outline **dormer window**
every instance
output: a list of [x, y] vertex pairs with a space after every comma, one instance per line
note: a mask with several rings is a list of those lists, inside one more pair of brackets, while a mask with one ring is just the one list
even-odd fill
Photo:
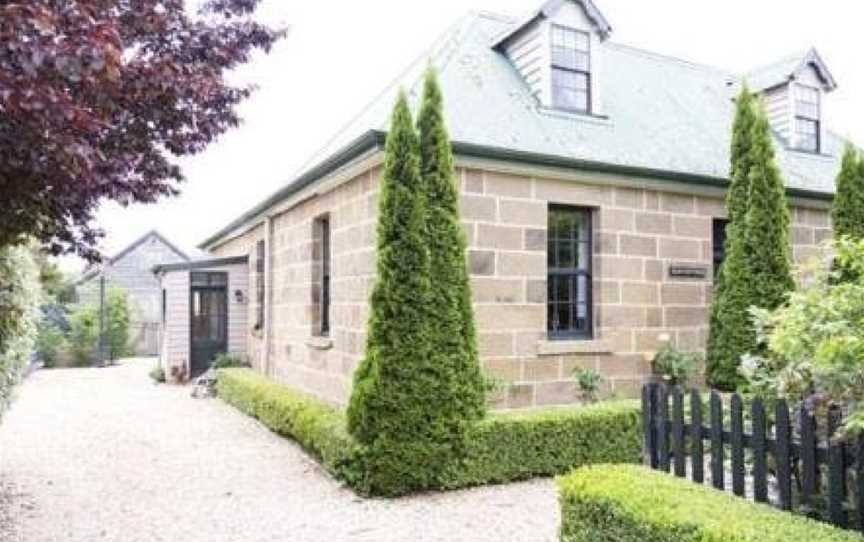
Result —
[[552, 83], [552, 103], [554, 108], [572, 112], [585, 113], [591, 113], [591, 82], [590, 35], [585, 32], [553, 24], [551, 37]]
[[801, 150], [818, 153], [821, 145], [820, 137], [821, 129], [820, 117], [821, 109], [819, 89], [802, 85], [796, 85], [795, 92], [795, 131], [797, 139], [797, 147]]

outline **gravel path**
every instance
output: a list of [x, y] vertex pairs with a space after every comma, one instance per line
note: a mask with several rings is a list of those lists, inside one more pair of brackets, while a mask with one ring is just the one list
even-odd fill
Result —
[[537, 542], [556, 541], [559, 518], [553, 482], [546, 480], [384, 501], [360, 499], [333, 481], [292, 442], [279, 438], [218, 400], [190, 398], [190, 388], [151, 385], [146, 374], [152, 362], [137, 359], [112, 368], [38, 371], [21, 386], [17, 400], [0, 424], [0, 542], [223, 542], [292, 541], [301, 542], [480, 541]]

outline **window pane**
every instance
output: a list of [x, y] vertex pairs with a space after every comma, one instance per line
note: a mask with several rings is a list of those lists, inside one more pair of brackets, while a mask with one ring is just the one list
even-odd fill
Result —
[[547, 278], [547, 327], [552, 337], [569, 338], [590, 338], [591, 326], [591, 214], [588, 210], [577, 208], [567, 208], [552, 206], [549, 211], [549, 221], [548, 228], [550, 239], [548, 246], [550, 253], [547, 259], [550, 263], [550, 272]]

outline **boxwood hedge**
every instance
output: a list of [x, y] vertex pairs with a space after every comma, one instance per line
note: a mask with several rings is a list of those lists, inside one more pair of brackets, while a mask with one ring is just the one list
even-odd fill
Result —
[[344, 415], [338, 410], [318, 400], [276, 383], [249, 369], [232, 368], [218, 370], [217, 393], [224, 401], [258, 420], [275, 433], [293, 439], [320, 461], [327, 471], [337, 478], [351, 485], [359, 484], [362, 472], [361, 461], [362, 455], [361, 450], [347, 431]]
[[561, 541], [568, 542], [784, 542], [803, 540], [810, 542], [861, 542], [858, 535], [725, 493], [640, 466], [630, 465], [596, 465], [583, 468], [559, 480], [559, 496], [562, 516]]
[[[612, 462], [639, 462], [641, 450], [639, 405], [635, 402], [619, 402], [585, 407], [521, 413], [493, 414], [470, 428], [466, 456], [442, 470], [437, 480], [425, 489], [450, 489], [490, 483], [501, 483], [534, 477], [561, 474], [583, 465]], [[218, 371], [217, 393], [223, 400], [256, 419], [278, 434], [295, 440], [318, 459], [331, 474], [362, 494], [381, 494], [370, 480], [369, 466], [374, 461], [367, 448], [355, 441], [346, 430], [345, 413], [318, 400], [274, 382], [248, 369], [232, 368]], [[416, 489], [407, 485], [387, 491], [387, 496], [401, 495]]]

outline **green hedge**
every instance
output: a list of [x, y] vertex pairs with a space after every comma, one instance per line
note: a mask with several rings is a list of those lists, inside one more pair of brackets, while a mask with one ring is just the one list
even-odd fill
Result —
[[559, 481], [559, 494], [562, 516], [561, 541], [568, 542], [784, 542], [803, 540], [810, 542], [861, 542], [858, 535], [744, 499], [643, 467], [630, 465], [605, 465], [584, 467]]
[[318, 459], [333, 476], [353, 486], [362, 484], [362, 451], [347, 431], [345, 419], [342, 412], [318, 400], [276, 383], [248, 369], [240, 368], [218, 370], [217, 391], [219, 397], [241, 411], [257, 419], [267, 427], [279, 435], [293, 439]]
[[[576, 408], [524, 413], [494, 414], [470, 428], [466, 458], [444, 469], [438, 482], [425, 489], [448, 489], [561, 474], [583, 465], [605, 462], [639, 462], [641, 450], [641, 417], [637, 402], [619, 402]], [[233, 368], [219, 370], [217, 388], [219, 397], [240, 410], [256, 418], [276, 433], [293, 439], [319, 459], [329, 472], [362, 494], [376, 493], [366, 465], [374, 464], [367, 448], [360, 445], [347, 433], [344, 413], [313, 398], [273, 382], [249, 369]], [[410, 493], [415, 487], [389, 489], [388, 496]]]
[[612, 403], [601, 403], [586, 407], [502, 414], [493, 414], [477, 424], [469, 434], [467, 458], [448, 473], [444, 486], [453, 487], [504, 482], [535, 477], [562, 474], [574, 468], [595, 463], [641, 463], [641, 419], [639, 403], [630, 401]]

